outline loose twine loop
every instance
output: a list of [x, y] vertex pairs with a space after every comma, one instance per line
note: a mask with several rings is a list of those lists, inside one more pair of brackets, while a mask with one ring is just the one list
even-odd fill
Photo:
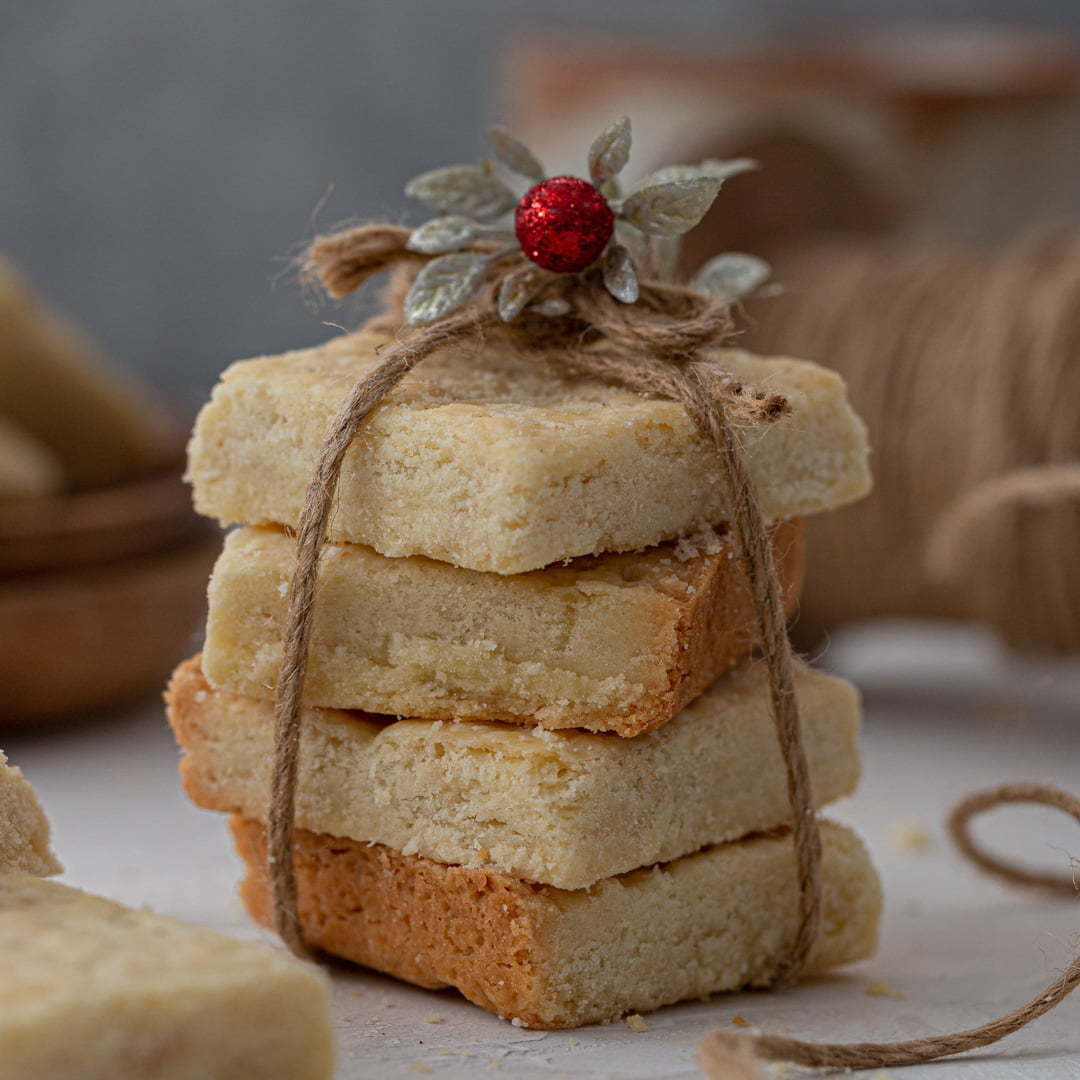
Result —
[[[763, 1075], [756, 1063], [764, 1061], [781, 1061], [809, 1067], [849, 1070], [913, 1065], [967, 1052], [997, 1042], [1054, 1009], [1080, 984], [1080, 954], [1076, 954], [1060, 976], [1024, 1006], [977, 1027], [960, 1032], [896, 1042], [880, 1043], [870, 1042], [839, 1044], [815, 1043], [766, 1034], [748, 1034], [715, 1031], [706, 1036], [699, 1050], [699, 1059], [706, 1073], [715, 1080], [759, 1080]], [[1048, 806], [1069, 814], [1080, 824], [1080, 798], [1050, 786], [1036, 783], [1016, 783], [974, 793], [961, 800], [950, 813], [946, 828], [961, 851], [986, 871], [1010, 883], [1042, 888], [1060, 895], [1077, 896], [1077, 886], [1071, 876], [1037, 873], [1012, 865], [983, 850], [972, 839], [968, 825], [980, 813], [1008, 804], [1031, 803]]]
[[[703, 350], [721, 343], [732, 330], [726, 307], [681, 285], [644, 282], [638, 304], [621, 305], [610, 296], [591, 274], [557, 279], [551, 289], [570, 307], [567, 315], [555, 319], [526, 314], [508, 325], [498, 319], [494, 285], [488, 286], [468, 308], [428, 326], [400, 330], [374, 367], [356, 382], [330, 426], [307, 490], [297, 532], [297, 559], [288, 594], [288, 613], [275, 704], [275, 743], [268, 831], [268, 856], [276, 932], [296, 955], [308, 955], [299, 917], [293, 839], [301, 728], [302, 695], [312, 631], [319, 562], [344, 456], [364, 420], [418, 363], [436, 351], [471, 340], [494, 336], [578, 374], [620, 383], [637, 392], [665, 397], [682, 404], [699, 430], [714, 445], [731, 512], [730, 528], [753, 599], [759, 640], [768, 675], [770, 705], [783, 758], [792, 819], [798, 893], [798, 923], [792, 946], [773, 974], [772, 986], [785, 986], [799, 977], [821, 922], [821, 848], [793, 684], [793, 659], [768, 530], [739, 446], [737, 426], [774, 421], [789, 410], [785, 398], [741, 384], [701, 357]], [[997, 1040], [1055, 1006], [1080, 980], [1080, 957], [1059, 983], [1021, 1010], [972, 1032], [903, 1044], [820, 1046], [762, 1036], [752, 1040], [714, 1032], [701, 1047], [702, 1063], [714, 1078], [732, 1078], [754, 1060], [767, 1058], [828, 1065], [847, 1054], [846, 1068], [925, 1061]], [[303, 272], [339, 298], [376, 274], [394, 268], [391, 301], [423, 258], [405, 250], [408, 229], [370, 224], [316, 239], [307, 254]], [[397, 321], [391, 309], [368, 324], [391, 330]], [[1080, 821], [1080, 805], [1063, 793], [1053, 793]], [[1040, 801], [1049, 801], [1048, 789], [1031, 788]], [[992, 857], [979, 854], [983, 865], [1000, 870]], [[964, 836], [967, 818], [960, 817], [954, 831]]]

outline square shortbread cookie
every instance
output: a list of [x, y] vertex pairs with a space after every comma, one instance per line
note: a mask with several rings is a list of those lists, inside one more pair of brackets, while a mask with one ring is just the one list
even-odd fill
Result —
[[[547, 1029], [575, 1027], [721, 991], [766, 984], [794, 939], [797, 905], [794, 853], [789, 835], [766, 835], [710, 848], [674, 861], [603, 880], [587, 890], [565, 891], [489, 871], [441, 864], [388, 849], [301, 830], [296, 837], [300, 917], [307, 940], [323, 950], [428, 988], [456, 987], [471, 1001], [525, 1027]], [[809, 958], [809, 973], [864, 958], [875, 950], [881, 903], [880, 885], [863, 845], [849, 829], [823, 822], [822, 927]], [[248, 872], [240, 893], [254, 919], [266, 924], [270, 917], [263, 825], [249, 819], [233, 818], [233, 834]]]
[[[329, 538], [362, 543], [387, 556], [424, 555], [463, 567], [506, 574], [523, 572], [582, 555], [642, 548], [684, 535], [703, 523], [718, 524], [729, 516], [713, 450], [680, 406], [596, 381], [574, 378], [536, 358], [493, 348], [461, 347], [428, 357], [366, 422], [344, 461]], [[197, 510], [228, 524], [296, 524], [323, 437], [353, 383], [373, 364], [386, 338], [369, 332], [339, 337], [320, 347], [237, 363], [228, 369], [198, 419], [189, 449], [189, 469]], [[740, 435], [767, 519], [776, 521], [835, 508], [865, 495], [870, 485], [866, 431], [848, 404], [840, 376], [809, 363], [786, 359], [763, 359], [736, 350], [716, 352], [716, 364], [742, 381], [785, 394], [793, 406], [790, 415]]]
[[329, 1080], [333, 1066], [326, 979], [317, 969], [266, 946], [237, 940], [22, 874], [0, 876], [0, 1080], [253, 1080]]
[[[764, 667], [756, 663], [725, 676], [670, 724], [633, 740], [583, 732], [549, 733], [489, 723], [400, 721], [316, 708], [304, 713], [296, 816], [300, 825], [313, 831], [380, 843], [441, 862], [491, 866], [518, 876], [568, 889], [790, 821], [785, 775], [769, 710]], [[266, 817], [272, 757], [272, 704], [210, 689], [193, 659], [177, 669], [167, 693], [169, 717], [185, 755], [180, 766], [187, 794], [201, 807], [259, 818]], [[853, 791], [859, 776], [857, 692], [844, 681], [800, 665], [795, 679], [814, 797], [818, 806]]]
[[[328, 545], [323, 554], [304, 694], [307, 704], [429, 719], [486, 719], [558, 728], [577, 727], [632, 736], [665, 724], [710, 683], [752, 651], [757, 636], [749, 590], [728, 538], [709, 531], [696, 544], [664, 545], [643, 552], [578, 559], [570, 564], [507, 577], [464, 569], [420, 557], [389, 559], [361, 545]], [[271, 698], [279, 669], [295, 543], [278, 529], [246, 528], [230, 534], [211, 578], [204, 669], [213, 686], [254, 697]], [[796, 522], [777, 527], [773, 544], [789, 612], [795, 606], [802, 581], [802, 527]]]

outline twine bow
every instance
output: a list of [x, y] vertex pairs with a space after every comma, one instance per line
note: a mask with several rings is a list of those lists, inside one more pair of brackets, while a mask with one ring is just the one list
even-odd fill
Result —
[[[798, 891], [798, 924], [792, 947], [775, 969], [771, 985], [784, 986], [799, 977], [821, 922], [821, 843], [813, 805], [793, 683], [793, 659], [767, 527], [738, 443], [737, 425], [769, 423], [789, 411], [786, 399], [737, 382], [701, 355], [730, 335], [732, 324], [726, 304], [677, 284], [642, 282], [638, 302], [627, 306], [612, 299], [592, 270], [555, 285], [564, 315], [555, 319], [525, 313], [510, 325], [499, 319], [496, 291], [488, 286], [467, 307], [430, 325], [400, 329], [376, 365], [355, 384], [328, 431], [307, 491], [297, 531], [297, 563], [290, 583], [283, 657], [276, 690], [274, 757], [268, 831], [268, 852], [276, 931], [295, 954], [307, 955], [298, 910], [293, 841], [303, 687], [311, 638], [319, 562], [343, 458], [364, 420], [417, 364], [437, 350], [486, 335], [503, 335], [514, 348], [533, 352], [574, 372], [679, 402], [715, 449], [731, 513], [730, 528], [753, 601], [759, 643], [768, 675], [771, 711], [783, 757], [792, 817]], [[920, 1063], [997, 1041], [1056, 1006], [1080, 981], [1080, 958], [1075, 958], [1065, 974], [1025, 1007], [971, 1031], [902, 1043], [814, 1044], [767, 1036], [711, 1034], [701, 1046], [701, 1065], [716, 1079], [760, 1076], [759, 1060], [782, 1060], [817, 1066], [859, 1068]], [[389, 330], [397, 325], [392, 300], [426, 257], [406, 250], [409, 229], [370, 224], [314, 240], [303, 271], [335, 297], [344, 296], [376, 274], [393, 268], [400, 273], [391, 288], [390, 310], [369, 323]], [[965, 828], [970, 816], [1002, 801], [1040, 801], [1080, 817], [1080, 801], [1042, 785], [1020, 785], [973, 796], [954, 812], [951, 827], [963, 850], [985, 867], [1015, 880], [1023, 877], [973, 847]]]

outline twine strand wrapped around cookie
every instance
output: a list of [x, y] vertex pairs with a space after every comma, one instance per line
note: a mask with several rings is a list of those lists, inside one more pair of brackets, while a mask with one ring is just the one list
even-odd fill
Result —
[[[608, 296], [601, 283], [584, 274], [567, 280], [558, 297], [568, 309], [560, 318], [525, 317], [509, 326], [499, 318], [495, 287], [488, 287], [473, 304], [428, 326], [404, 329], [382, 354], [378, 364], [357, 382], [330, 427], [309, 485], [297, 532], [297, 564], [289, 587], [287, 623], [275, 702], [275, 745], [268, 836], [275, 928], [294, 953], [305, 954], [293, 860], [293, 839], [303, 686], [311, 637], [319, 560], [344, 455], [365, 418], [424, 357], [448, 346], [498, 333], [507, 336], [512, 347], [527, 349], [581, 373], [617, 381], [639, 392], [660, 394], [682, 403], [699, 429], [716, 447], [732, 516], [731, 527], [753, 597], [761, 646], [769, 677], [771, 704], [784, 759], [793, 814], [799, 889], [799, 928], [792, 948], [774, 974], [777, 985], [797, 978], [820, 926], [820, 846], [793, 684], [793, 660], [768, 530], [740, 451], [731, 418], [744, 422], [772, 421], [788, 412], [783, 397], [762, 393], [722, 374], [699, 358], [702, 350], [720, 343], [732, 328], [726, 305], [681, 286], [645, 283], [631, 315]], [[405, 246], [409, 232], [386, 226], [368, 226], [314, 241], [305, 268], [334, 294], [396, 263], [416, 262]]]

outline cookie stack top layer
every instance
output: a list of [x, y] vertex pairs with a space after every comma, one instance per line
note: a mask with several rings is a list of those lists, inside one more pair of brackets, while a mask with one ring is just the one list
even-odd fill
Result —
[[[422, 555], [471, 569], [510, 575], [583, 555], [636, 549], [669, 540], [728, 517], [714, 453], [680, 405], [571, 375], [533, 357], [493, 348], [455, 348], [426, 359], [370, 417], [345, 458], [329, 539], [363, 543], [388, 556]], [[374, 363], [386, 337], [364, 332], [340, 337], [316, 348], [242, 362], [229, 367], [199, 418], [190, 446], [189, 469], [197, 509], [225, 524], [296, 524], [325, 432], [352, 384]], [[833, 509], [863, 496], [870, 487], [866, 430], [847, 402], [841, 378], [812, 364], [788, 359], [763, 359], [738, 351], [720, 351], [716, 363], [737, 379], [785, 395], [793, 408], [786, 418], [744, 434], [745, 454], [767, 518], [774, 521]]]

